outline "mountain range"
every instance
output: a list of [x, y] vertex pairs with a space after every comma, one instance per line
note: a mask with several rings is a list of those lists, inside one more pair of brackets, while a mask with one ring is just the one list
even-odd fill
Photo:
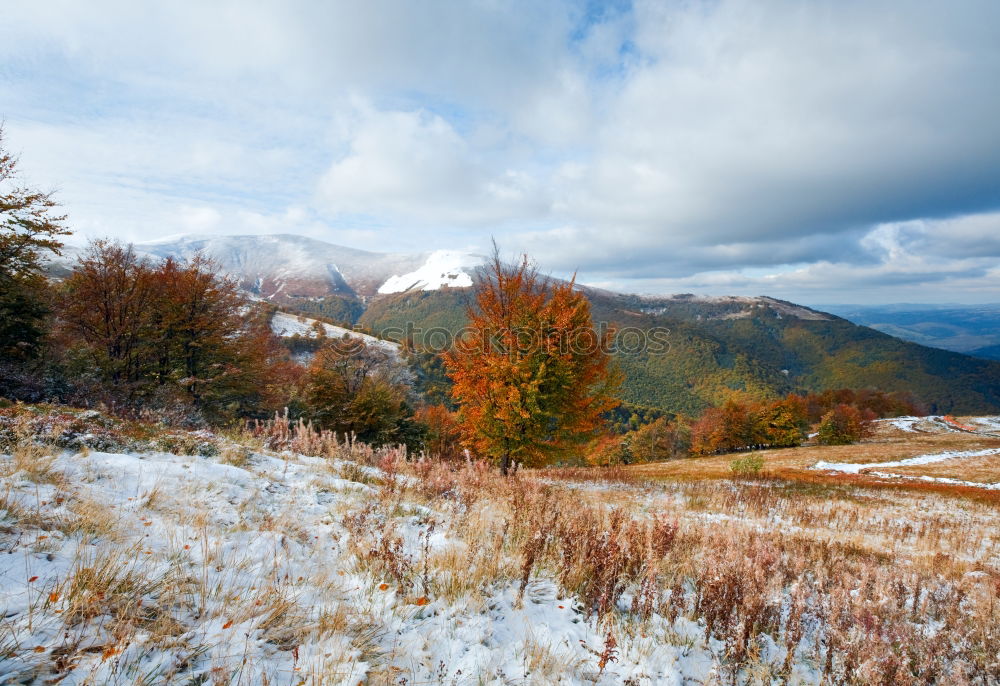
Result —
[[472, 285], [470, 271], [483, 261], [481, 257], [455, 251], [437, 251], [417, 254], [379, 253], [359, 250], [297, 235], [270, 235], [191, 237], [136, 244], [136, 249], [142, 253], [157, 257], [175, 256], [187, 259], [200, 253], [214, 260], [246, 290], [269, 301], [288, 303], [301, 299], [320, 299], [333, 296], [364, 301], [375, 296], [411, 290], [428, 290], [448, 286], [464, 287]]
[[[669, 349], [661, 352], [646, 350], [618, 353], [617, 359], [626, 376], [621, 397], [632, 403], [678, 413], [695, 414], [737, 390], [758, 397], [771, 397], [794, 391], [815, 391], [846, 387], [910, 392], [932, 412], [1000, 413], [1000, 362], [917, 344], [830, 313], [768, 297], [671, 295], [658, 297], [629, 295], [580, 286], [591, 301], [595, 321], [647, 331], [655, 327], [668, 330]], [[148, 256], [189, 258], [200, 252], [214, 260], [252, 296], [304, 314], [318, 315], [377, 334], [392, 328], [444, 329], [453, 332], [465, 324], [465, 310], [471, 299], [471, 288], [484, 257], [457, 251], [441, 251], [412, 254], [368, 252], [295, 235], [191, 237], [137, 244], [136, 250]]]
[[1000, 359], [1000, 304], [959, 305], [953, 304], [932, 305], [928, 304], [892, 304], [888, 305], [822, 305], [822, 309], [835, 313], [852, 321], [913, 342], [963, 353], [987, 359]]

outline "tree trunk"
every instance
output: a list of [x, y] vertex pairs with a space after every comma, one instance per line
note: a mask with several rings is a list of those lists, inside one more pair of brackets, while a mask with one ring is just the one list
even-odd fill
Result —
[[509, 474], [511, 462], [511, 458], [509, 452], [501, 458], [500, 467], [501, 475], [505, 477]]

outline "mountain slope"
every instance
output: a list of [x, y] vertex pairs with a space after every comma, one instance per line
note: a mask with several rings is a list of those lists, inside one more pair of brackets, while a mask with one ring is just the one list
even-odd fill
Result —
[[[594, 307], [595, 320], [649, 332], [657, 327], [669, 329], [669, 350], [661, 353], [645, 350], [617, 355], [627, 376], [623, 399], [675, 412], [696, 413], [723, 400], [733, 389], [763, 398], [798, 390], [813, 391], [841, 387], [871, 387], [889, 391], [909, 391], [936, 412], [1000, 412], [1000, 363], [910, 343], [827, 313], [767, 297], [629, 296], [583, 287]], [[153, 257], [207, 255], [257, 297], [353, 325], [357, 323], [381, 336], [427, 343], [427, 330], [435, 330], [430, 343], [438, 349], [446, 343], [445, 333], [457, 331], [465, 322], [464, 312], [480, 258], [454, 250], [410, 255], [366, 252], [294, 235], [187, 238], [136, 245], [138, 250]], [[965, 318], [966, 326], [990, 327], [988, 317]]]
[[[970, 413], [1000, 411], [1000, 363], [910, 343], [832, 315], [771, 298], [700, 298], [692, 296], [645, 298], [585, 289], [592, 303], [595, 321], [647, 332], [658, 326], [669, 330], [667, 352], [638, 351], [616, 355], [626, 377], [622, 399], [671, 411], [691, 414], [722, 401], [733, 389], [766, 398], [794, 391], [814, 391], [845, 387], [911, 392], [932, 411]], [[421, 341], [421, 331], [442, 327], [453, 332], [465, 324], [464, 309], [470, 296], [459, 291], [405, 294], [373, 301], [359, 321], [370, 330], [392, 334], [410, 325], [416, 341]]]
[[983, 347], [973, 350], [967, 354], [984, 359], [995, 360], [1000, 360], [1000, 344]]
[[192, 237], [138, 244], [135, 248], [142, 253], [161, 258], [171, 256], [188, 259], [200, 253], [216, 261], [224, 271], [237, 278], [243, 288], [268, 300], [281, 301], [337, 296], [350, 299], [364, 299], [380, 292], [397, 292], [412, 288], [435, 288], [450, 284], [468, 287], [472, 282], [464, 268], [473, 266], [475, 259], [463, 253], [451, 251], [411, 254], [379, 253], [353, 249], [302, 236], [283, 234], [267, 236], [238, 236]]

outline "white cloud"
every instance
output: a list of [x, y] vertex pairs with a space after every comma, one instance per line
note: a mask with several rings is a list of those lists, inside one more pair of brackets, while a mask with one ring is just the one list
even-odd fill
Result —
[[446, 248], [480, 242], [494, 233], [506, 247], [528, 249], [543, 265], [628, 289], [759, 288], [791, 297], [849, 283], [856, 287], [934, 284], [935, 291], [996, 300], [1000, 194], [1000, 5], [989, 0], [907, 3], [773, 0], [666, 3], [650, 0], [586, 10], [576, 3], [375, 0], [363, 3], [180, 1], [147, 6], [121, 0], [35, 2], [11, 0], [0, 24], [0, 113], [30, 181], [54, 187], [81, 232], [146, 239], [177, 232], [296, 232], [371, 249]]
[[450, 225], [496, 225], [512, 219], [544, 215], [546, 211], [545, 200], [534, 186], [533, 179], [514, 170], [497, 169], [491, 160], [478, 151], [443, 118], [427, 111], [380, 111], [363, 102], [355, 102], [354, 112], [345, 127], [346, 153], [332, 164], [319, 181], [319, 197], [324, 208], [334, 213], [380, 214], [389, 218], [422, 223], [444, 223]]
[[813, 303], [829, 303], [855, 300], [861, 302], [996, 302], [1000, 287], [1000, 250], [996, 237], [1000, 232], [1000, 213], [986, 213], [938, 220], [924, 220], [878, 225], [851, 243], [865, 255], [848, 261], [833, 257], [771, 267], [706, 270], [680, 276], [646, 274], [636, 278], [611, 278], [601, 282], [604, 287], [619, 288], [627, 287], [649, 293], [682, 292], [753, 295], [766, 294]]

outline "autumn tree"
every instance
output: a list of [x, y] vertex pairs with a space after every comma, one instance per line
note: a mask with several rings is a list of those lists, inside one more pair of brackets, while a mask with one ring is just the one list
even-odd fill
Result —
[[807, 408], [804, 399], [795, 395], [789, 395], [784, 399], [770, 404], [762, 410], [767, 445], [771, 447], [792, 447], [800, 445], [806, 436], [809, 425]]
[[640, 427], [628, 435], [631, 455], [635, 462], [652, 462], [686, 457], [690, 454], [691, 442], [691, 430], [682, 420], [662, 417]]
[[154, 338], [151, 315], [156, 299], [156, 286], [151, 265], [137, 256], [132, 246], [110, 241], [99, 240], [91, 243], [70, 275], [64, 282], [59, 315], [65, 329], [80, 339], [92, 352], [93, 360], [103, 377], [131, 396], [146, 370], [145, 364], [150, 349], [147, 343]]
[[441, 405], [423, 405], [415, 412], [414, 420], [424, 427], [424, 435], [423, 442], [425, 451], [432, 456], [447, 460], [457, 459], [463, 456], [461, 427], [456, 413]]
[[866, 417], [865, 413], [853, 406], [840, 403], [823, 416], [817, 428], [817, 441], [823, 445], [845, 445], [854, 443], [866, 437], [870, 430], [870, 418]]
[[42, 269], [42, 261], [46, 254], [59, 254], [62, 243], [60, 239], [71, 232], [65, 227], [65, 217], [55, 213], [57, 205], [50, 194], [31, 189], [18, 183], [17, 158], [4, 148], [3, 131], [0, 127], [0, 356], [5, 360], [29, 357], [36, 352], [45, 331], [44, 320], [49, 311], [45, 296], [48, 289]]
[[452, 394], [457, 405], [468, 443], [480, 454], [492, 458], [506, 475], [515, 461], [535, 465], [566, 453], [593, 439], [604, 426], [603, 414], [618, 403], [613, 397], [621, 376], [609, 365], [610, 332], [599, 333], [594, 329], [588, 300], [570, 283], [550, 283], [541, 279], [526, 257], [513, 266], [504, 263], [495, 249], [489, 272], [478, 284], [474, 305], [467, 310], [469, 325], [444, 360], [453, 384]]
[[401, 369], [387, 352], [356, 338], [331, 339], [316, 353], [306, 374], [304, 399], [307, 415], [318, 427], [356, 438], [374, 445], [405, 444], [415, 447], [419, 440], [415, 433], [416, 427], [412, 420], [412, 411], [407, 401], [407, 388], [400, 375]]
[[262, 412], [276, 393], [271, 374], [286, 355], [269, 329], [268, 318], [241, 295], [234, 282], [220, 274], [213, 262], [197, 256], [184, 264], [169, 258], [156, 264], [139, 257], [131, 246], [109, 241], [98, 241], [91, 244], [63, 285], [59, 316], [61, 332], [72, 357], [81, 357], [98, 372], [104, 393], [132, 407], [139, 403], [191, 407], [197, 416], [213, 421]]
[[266, 346], [266, 341], [257, 340], [261, 332], [244, 313], [248, 303], [233, 281], [220, 275], [214, 262], [198, 255], [183, 265], [168, 257], [154, 270], [155, 296], [152, 310], [153, 352], [156, 357], [154, 373], [160, 386], [171, 381], [182, 387], [196, 409], [214, 408], [234, 402], [234, 397], [253, 384], [252, 375], [261, 372], [262, 360], [255, 358], [261, 344]]
[[756, 403], [730, 398], [720, 407], [707, 409], [692, 428], [692, 451], [698, 454], [711, 454], [731, 452], [769, 445], [766, 417], [762, 407]]

